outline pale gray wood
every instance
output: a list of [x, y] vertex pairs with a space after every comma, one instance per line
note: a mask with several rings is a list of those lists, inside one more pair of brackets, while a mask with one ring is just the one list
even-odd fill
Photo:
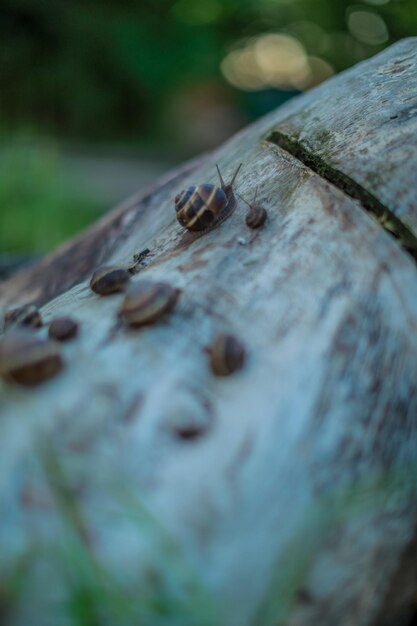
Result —
[[415, 166], [417, 155], [417, 38], [410, 38], [400, 42], [386, 51], [344, 73], [299, 100], [297, 109], [287, 107], [288, 116], [282, 108], [276, 130], [310, 151], [331, 167], [347, 175], [372, 194], [417, 236], [417, 194], [415, 180]]
[[[89, 291], [87, 278], [42, 306], [45, 321], [62, 314], [75, 316], [81, 322], [81, 338], [63, 348], [67, 368], [59, 377], [36, 389], [26, 390], [0, 384], [0, 552], [3, 571], [31, 546], [64, 545], [69, 536], [56, 501], [70, 500], [73, 519], [89, 549], [132, 597], [140, 597], [147, 583], [159, 596], [197, 598], [196, 585], [211, 599], [215, 616], [190, 619], [190, 623], [242, 626], [316, 626], [371, 626], [382, 616], [400, 626], [400, 613], [414, 602], [415, 568], [398, 568], [403, 554], [413, 545], [416, 518], [417, 404], [417, 278], [414, 260], [359, 204], [282, 150], [262, 140], [283, 113], [279, 111], [232, 138], [214, 154], [165, 181], [144, 199], [118, 210], [119, 228], [105, 259], [107, 263], [130, 265], [133, 254], [150, 247], [147, 267], [134, 277], [168, 281], [183, 290], [176, 312], [161, 324], [135, 332], [116, 327], [115, 320], [122, 296], [101, 298]], [[245, 164], [236, 189], [249, 200], [258, 186], [258, 199], [270, 213], [264, 229], [249, 232], [244, 221], [246, 207], [240, 199], [235, 213], [221, 227], [196, 240], [185, 237], [174, 216], [173, 197], [184, 185], [216, 181], [215, 162], [228, 178], [241, 160]], [[16, 609], [11, 624], [64, 625], [61, 602], [65, 587], [60, 574], [42, 563]], [[230, 378], [216, 379], [211, 374], [204, 349], [218, 331], [232, 332], [246, 343], [249, 358], [244, 369]], [[206, 428], [202, 437], [187, 441], [174, 436], [179, 423]], [[140, 624], [187, 624], [187, 611], [174, 623], [156, 615]], [[66, 475], [65, 489], [50, 492], [58, 467]], [[401, 608], [391, 595], [400, 578], [406, 591]], [[39, 448], [57, 456], [42, 472]], [[24, 274], [15, 293], [24, 299]], [[138, 501], [153, 518], [138, 512]], [[9, 301], [10, 281], [3, 302]]]

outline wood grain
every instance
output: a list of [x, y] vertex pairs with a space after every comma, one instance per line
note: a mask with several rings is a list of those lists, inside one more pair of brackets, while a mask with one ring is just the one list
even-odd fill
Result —
[[328, 168], [347, 176], [378, 202], [387, 208], [412, 234], [417, 235], [417, 194], [414, 181], [417, 152], [416, 136], [417, 132], [417, 38], [411, 38], [402, 41], [386, 51], [346, 72], [299, 100], [296, 110], [287, 109], [289, 114], [285, 117], [283, 110], [275, 130], [281, 135], [288, 140], [306, 149], [312, 157]]

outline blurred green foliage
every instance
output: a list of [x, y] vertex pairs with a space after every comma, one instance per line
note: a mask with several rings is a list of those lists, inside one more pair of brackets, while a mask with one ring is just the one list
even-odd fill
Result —
[[74, 234], [92, 221], [103, 207], [99, 202], [91, 198], [72, 180], [68, 177], [55, 149], [50, 145], [44, 144], [35, 148], [18, 143], [2, 150], [0, 156], [0, 250], [7, 253], [32, 251], [41, 252], [47, 251], [64, 239]]
[[[417, 1], [410, 0], [105, 0], [2, 0], [0, 4], [0, 136], [4, 147], [0, 151], [0, 250], [7, 252], [47, 250], [91, 221], [103, 204], [92, 199], [68, 178], [56, 152], [43, 143], [36, 149], [27, 149], [15, 141], [15, 135], [50, 137], [57, 139], [140, 147], [173, 160], [215, 146], [245, 123], [273, 108], [300, 89], [307, 88], [330, 75], [374, 54], [399, 39], [417, 33]], [[280, 34], [300, 48], [310, 66], [320, 70], [310, 83], [292, 82], [248, 91], [225, 70], [225, 61], [235, 50], [268, 33]], [[284, 58], [280, 66], [289, 67]]]
[[[288, 32], [299, 39], [309, 54], [324, 58], [337, 72], [399, 39], [417, 33], [417, 3], [413, 0], [365, 0], [361, 2], [338, 0], [108, 0], [104, 3], [98, 0], [2, 0], [0, 12], [0, 61], [1, 119], [12, 126], [27, 124], [61, 135], [98, 139], [156, 137], [166, 131], [163, 114], [167, 104], [177, 91], [196, 82], [212, 80], [227, 87], [219, 69], [222, 58], [242, 38], [266, 32]], [[348, 22], [353, 10], [381, 17], [382, 36], [365, 38], [361, 34], [361, 27]], [[358, 13], [356, 22], [367, 18]], [[238, 91], [230, 89], [237, 97]]]

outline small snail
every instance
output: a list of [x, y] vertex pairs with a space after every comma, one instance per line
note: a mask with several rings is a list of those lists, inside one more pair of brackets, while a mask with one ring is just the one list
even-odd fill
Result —
[[58, 344], [50, 340], [41, 339], [30, 333], [16, 330], [6, 334], [0, 344], [0, 376], [6, 380], [15, 382], [26, 386], [30, 386], [38, 384], [53, 377], [61, 370], [63, 363], [59, 350]]
[[95, 271], [90, 281], [90, 288], [96, 293], [100, 295], [107, 295], [119, 292], [124, 291], [127, 283], [130, 279], [131, 275], [126, 269], [118, 267], [108, 266], [102, 266]]
[[60, 318], [55, 318], [51, 323], [48, 330], [49, 338], [64, 342], [73, 338], [78, 334], [78, 323], [70, 317], [62, 317]]
[[172, 287], [169, 284], [161, 282], [154, 282], [147, 280], [143, 280], [132, 285], [127, 292], [119, 312], [119, 316], [131, 326], [140, 326], [154, 323], [166, 314], [171, 312], [174, 308], [180, 294], [180, 290]]
[[248, 211], [246, 215], [246, 224], [249, 228], [254, 229], [261, 228], [259, 227], [263, 226], [267, 218], [267, 211], [263, 207], [256, 203], [257, 190], [256, 188], [254, 200], [249, 204], [240, 194], [239, 196], [249, 207]]
[[42, 327], [42, 320], [40, 312], [34, 304], [27, 304], [7, 311], [4, 316], [4, 329], [6, 330], [11, 327], [16, 326], [29, 326], [37, 328]]
[[210, 356], [210, 363], [213, 373], [218, 376], [227, 376], [242, 368], [244, 364], [246, 352], [244, 347], [239, 340], [232, 335], [226, 334], [219, 334], [214, 340], [211, 346], [207, 350]]
[[175, 198], [175, 207], [177, 220], [183, 227], [190, 231], [202, 234], [211, 230], [219, 225], [230, 216], [236, 205], [233, 189], [233, 185], [242, 164], [240, 164], [233, 176], [229, 184], [225, 184], [217, 164], [216, 166], [220, 181], [221, 187], [207, 183], [196, 186], [192, 186], [178, 194]]

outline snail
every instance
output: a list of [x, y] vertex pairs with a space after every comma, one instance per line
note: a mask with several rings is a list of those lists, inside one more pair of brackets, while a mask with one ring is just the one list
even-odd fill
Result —
[[119, 312], [119, 317], [132, 326], [140, 326], [154, 323], [166, 314], [171, 312], [174, 308], [177, 302], [180, 293], [179, 289], [174, 288], [169, 284], [161, 282], [154, 282], [147, 280], [143, 280], [132, 285], [127, 292]]
[[246, 352], [244, 347], [241, 342], [232, 335], [228, 334], [219, 334], [214, 340], [212, 344], [207, 351], [210, 357], [210, 363], [213, 373], [218, 376], [227, 376], [242, 368], [244, 364]]
[[0, 344], [0, 376], [6, 380], [15, 382], [26, 386], [30, 386], [38, 384], [53, 377], [61, 370], [63, 363], [57, 343], [47, 339], [41, 339], [26, 331], [15, 330], [5, 335]]
[[256, 203], [256, 198], [258, 189], [256, 189], [254, 199], [251, 203], [247, 202], [239, 193], [239, 197], [246, 203], [249, 208], [247, 212], [245, 221], [247, 226], [252, 229], [256, 229], [263, 226], [267, 218], [267, 211], [263, 207]]
[[6, 330], [14, 326], [30, 326], [36, 328], [42, 327], [42, 320], [40, 312], [34, 304], [27, 304], [7, 311], [4, 316], [4, 329]]
[[107, 266], [102, 266], [95, 271], [90, 281], [90, 288], [96, 293], [100, 295], [107, 295], [125, 290], [127, 283], [130, 279], [131, 275], [128, 270], [119, 267]]
[[57, 340], [63, 342], [71, 339], [75, 337], [78, 333], [78, 323], [70, 317], [63, 317], [59, 318], [55, 318], [51, 323], [48, 330], [49, 338]]
[[233, 185], [242, 164], [240, 164], [234, 174], [229, 184], [225, 184], [218, 166], [216, 166], [220, 181], [221, 187], [209, 183], [205, 183], [197, 186], [192, 186], [178, 194], [175, 198], [175, 207], [177, 220], [183, 227], [190, 231], [202, 234], [210, 231], [219, 225], [231, 215], [236, 205], [233, 189]]

